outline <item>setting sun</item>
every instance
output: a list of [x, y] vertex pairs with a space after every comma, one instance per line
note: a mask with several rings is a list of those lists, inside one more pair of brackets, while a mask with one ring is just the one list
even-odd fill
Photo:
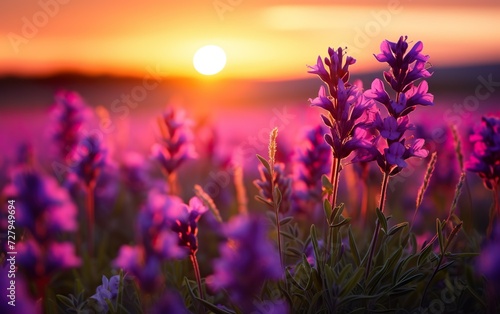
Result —
[[213, 75], [219, 73], [224, 67], [226, 63], [226, 55], [224, 51], [221, 47], [213, 45], [207, 45], [197, 50], [193, 58], [193, 64], [195, 68], [200, 74], [207, 75]]

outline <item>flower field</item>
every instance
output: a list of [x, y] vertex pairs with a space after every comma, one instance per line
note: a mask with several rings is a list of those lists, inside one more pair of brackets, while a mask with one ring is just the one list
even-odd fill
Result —
[[[45, 118], [50, 141], [43, 150], [33, 148], [33, 143], [8, 143], [16, 148], [16, 157], [2, 161], [0, 180], [1, 202], [1, 273], [2, 299], [0, 313], [437, 313], [497, 313], [500, 309], [500, 193], [500, 111], [492, 112], [465, 123], [450, 123], [441, 129], [440, 112], [429, 80], [435, 73], [422, 43], [403, 37], [382, 42], [372, 61], [385, 65], [385, 71], [367, 85], [354, 78], [356, 61], [349, 53], [349, 47], [329, 48], [304, 70], [317, 78], [317, 94], [310, 95], [299, 111], [315, 119], [307, 128], [276, 109], [273, 128], [264, 128], [236, 143], [221, 145], [213, 128], [193, 119], [194, 112], [172, 105], [157, 113], [147, 153], [128, 150], [124, 139], [104, 132], [83, 132], [98, 124], [100, 130], [118, 130], [124, 125], [111, 125], [106, 107], [88, 105], [78, 91], [61, 90], [55, 94], [52, 108]], [[228, 123], [237, 128], [260, 118], [249, 116]], [[265, 136], [265, 146], [258, 141]]]

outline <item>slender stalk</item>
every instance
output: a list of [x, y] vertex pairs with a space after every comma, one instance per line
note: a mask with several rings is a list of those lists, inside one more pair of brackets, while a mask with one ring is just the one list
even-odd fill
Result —
[[[332, 208], [335, 208], [336, 204], [336, 201], [338, 193], [339, 174], [340, 168], [340, 162], [341, 162], [340, 158], [335, 158], [334, 156], [332, 163], [331, 184], [332, 182], [333, 189], [330, 200], [331, 202]], [[329, 217], [329, 222], [331, 223], [332, 218], [333, 220], [333, 215]]]
[[[332, 170], [330, 179], [332, 184], [333, 188], [332, 192], [330, 196], [330, 201], [332, 206], [332, 210], [336, 207], [336, 201], [338, 193], [339, 174], [340, 166], [341, 159], [339, 158], [333, 157], [332, 164]], [[333, 223], [334, 215], [333, 217], [334, 210], [332, 212], [330, 217], [326, 217], [327, 221], [328, 228], [327, 237], [327, 243], [326, 250], [325, 263], [331, 253], [332, 239], [332, 229], [331, 224]]]
[[[369, 275], [374, 254], [376, 245], [378, 239], [378, 235], [380, 230], [380, 222], [378, 219], [377, 222], [375, 230], [370, 246], [370, 250], [367, 267], [366, 270], [365, 279], [367, 279]], [[383, 180], [381, 189], [381, 193], [379, 201], [379, 208], [381, 212], [383, 212], [385, 204], [388, 184], [390, 178], [389, 173], [391, 171], [386, 171], [383, 176]]]
[[92, 182], [87, 186], [87, 218], [88, 226], [87, 224], [88, 230], [88, 242], [89, 256], [93, 256], [94, 231], [94, 213], [95, 205], [94, 196], [95, 188], [95, 184], [96, 183]]
[[172, 195], [179, 195], [179, 189], [177, 180], [177, 176], [175, 172], [171, 172], [173, 173], [167, 174], [167, 178], [169, 186], [169, 194]]
[[193, 265], [194, 270], [199, 293], [201, 299], [204, 299], [204, 293], [202, 289], [201, 278], [199, 267], [195, 252], [193, 252], [190, 254], [190, 258]]
[[279, 215], [279, 206], [275, 206], [275, 218], [277, 229], [277, 240], [281, 267], [284, 269], [284, 264], [282, 251], [281, 238], [280, 226]]

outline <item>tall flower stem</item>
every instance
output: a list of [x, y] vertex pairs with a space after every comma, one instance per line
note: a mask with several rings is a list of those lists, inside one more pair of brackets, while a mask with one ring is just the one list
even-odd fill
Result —
[[87, 206], [87, 213], [88, 241], [88, 245], [89, 255], [92, 256], [93, 254], [94, 232], [95, 200], [94, 201], [95, 186], [95, 182], [90, 182], [87, 187], [87, 196], [86, 200]]
[[179, 189], [176, 172], [172, 172], [168, 174], [167, 173], [167, 178], [169, 186], [169, 194], [172, 195], [179, 195]]
[[[331, 177], [330, 179], [333, 187], [333, 191], [332, 191], [330, 200], [331, 202], [332, 208], [335, 208], [336, 204], [337, 194], [338, 196], [338, 187], [339, 179], [340, 165], [341, 159], [339, 158], [335, 158], [334, 156], [332, 163], [332, 168]], [[330, 223], [333, 218], [333, 215], [329, 216], [331, 217], [327, 217]]]
[[199, 292], [200, 298], [202, 299], [206, 298], [204, 296], [203, 288], [202, 290], [201, 278], [198, 261], [197, 260], [195, 251], [190, 254], [191, 263], [192, 262], [195, 274], [197, 284]]
[[[377, 222], [375, 230], [370, 247], [368, 262], [366, 270], [365, 279], [367, 279], [369, 275], [374, 254], [376, 245], [378, 239], [378, 235], [380, 230], [380, 222], [378, 219]], [[389, 173], [391, 171], [387, 171], [385, 172], [384, 172], [379, 203], [379, 208], [382, 213], [383, 213], [384, 208], [386, 199], [387, 190], [389, 179], [390, 178]]]
[[280, 224], [279, 217], [279, 205], [275, 208], [275, 218], [277, 229], [277, 238], [278, 248], [280, 260], [280, 264], [283, 269], [284, 269], [284, 264], [282, 251], [281, 238]]
[[[330, 198], [331, 206], [332, 204], [332, 209], [336, 208], [336, 201], [338, 193], [339, 176], [341, 159], [339, 158], [333, 157], [332, 164], [331, 181], [333, 188]], [[330, 216], [331, 217], [326, 217], [327, 221], [328, 228], [327, 237], [327, 245], [326, 250], [325, 263], [331, 253], [332, 239], [332, 229], [331, 225], [333, 224], [334, 215], [334, 209]]]

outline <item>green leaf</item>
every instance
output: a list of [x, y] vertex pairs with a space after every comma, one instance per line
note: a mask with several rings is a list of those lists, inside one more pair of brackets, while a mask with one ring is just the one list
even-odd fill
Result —
[[332, 213], [330, 217], [329, 224], [333, 224], [334, 221], [337, 221], [338, 217], [340, 216], [344, 209], [344, 204], [342, 203], [340, 204], [334, 208]]
[[280, 234], [283, 236], [292, 240], [295, 240], [296, 238], [295, 236], [286, 231], [281, 231], [280, 229]]
[[307, 258], [307, 257], [303, 252], [302, 257], [302, 263], [304, 266], [304, 267], [307, 271], [308, 275], [310, 274], [311, 270], [311, 266], [308, 261]]
[[293, 217], [291, 216], [287, 217], [286, 217], [280, 220], [279, 224], [282, 226], [287, 224], [293, 220]]
[[285, 252], [287, 254], [290, 256], [297, 257], [301, 257], [302, 254], [304, 254], [297, 249], [293, 247], [288, 247]]
[[199, 298], [195, 296], [194, 298], [201, 303], [208, 309], [214, 313], [217, 314], [233, 314], [236, 312], [232, 311], [229, 311], [222, 309], [211, 303], [203, 299]]
[[362, 278], [364, 274], [364, 267], [359, 267], [356, 271], [350, 278], [347, 282], [342, 289], [340, 293], [340, 297], [343, 297], [348, 295], [356, 286], [360, 281]]
[[259, 195], [257, 195], [256, 194], [255, 199], [267, 205], [272, 208], [274, 208], [274, 204], [268, 200], [264, 198]]
[[278, 186], [276, 185], [273, 189], [273, 200], [275, 207], [274, 209], [277, 210], [279, 210], [279, 207], [282, 201], [282, 195], [281, 191], [280, 191]]
[[419, 273], [420, 274], [417, 274], [403, 278], [394, 285], [391, 289], [392, 290], [396, 290], [394, 289], [400, 288], [405, 286], [411, 282], [419, 278], [419, 277], [423, 277], [423, 274]]
[[323, 203], [324, 213], [325, 211], [325, 216], [328, 220], [332, 213], [332, 206], [329, 200], [325, 198]]
[[349, 226], [348, 231], [349, 239], [349, 243], [352, 257], [357, 267], [358, 266], [359, 268], [360, 262], [360, 257], [356, 242], [355, 241], [351, 228], [351, 226]]
[[443, 235], [442, 232], [441, 224], [439, 218], [437, 218], [436, 221], [436, 226], [438, 238], [439, 246], [440, 246], [440, 250], [441, 254], [444, 254], [445, 252], [444, 242], [445, 240]]
[[268, 173], [272, 174], [271, 168], [268, 161], [263, 157], [258, 154], [256, 154], [257, 157], [263, 166], [267, 169]]
[[351, 219], [349, 216], [348, 218], [346, 218], [339, 222], [335, 224], [330, 225], [330, 227], [334, 228], [343, 226], [344, 225], [349, 223]]
[[424, 262], [429, 256], [432, 251], [432, 245], [427, 245], [420, 253], [417, 262], [417, 266], [421, 266], [422, 262]]
[[323, 174], [321, 179], [322, 183], [322, 185], [326, 190], [328, 193], [332, 193], [333, 191], [333, 186], [330, 180], [327, 175]]
[[56, 294], [56, 298], [62, 303], [69, 309], [73, 309], [75, 306], [70, 298], [67, 297], [63, 295], [58, 294], [57, 296]]
[[439, 272], [439, 271], [443, 270], [452, 265], [455, 261], [450, 261], [448, 262], [443, 264], [439, 267], [437, 271]]
[[379, 208], [376, 208], [376, 212], [378, 220], [384, 232], [387, 233], [387, 219], [383, 213], [381, 212]]
[[405, 227], [408, 226], [408, 222], [404, 222], [397, 224], [390, 228], [388, 232], [388, 235], [391, 236], [393, 235]]
[[320, 255], [319, 247], [316, 232], [316, 228], [314, 224], [312, 224], [310, 228], [311, 240], [315, 257], [317, 267], [320, 269], [320, 267], [322, 259]]
[[341, 272], [340, 273], [337, 281], [341, 283], [342, 283], [347, 276], [352, 273], [353, 269], [352, 264], [348, 264], [344, 267], [343, 267]]
[[467, 252], [465, 253], [453, 253], [447, 252], [445, 255], [446, 257], [451, 258], [470, 258], [475, 257], [480, 255], [480, 253]]

